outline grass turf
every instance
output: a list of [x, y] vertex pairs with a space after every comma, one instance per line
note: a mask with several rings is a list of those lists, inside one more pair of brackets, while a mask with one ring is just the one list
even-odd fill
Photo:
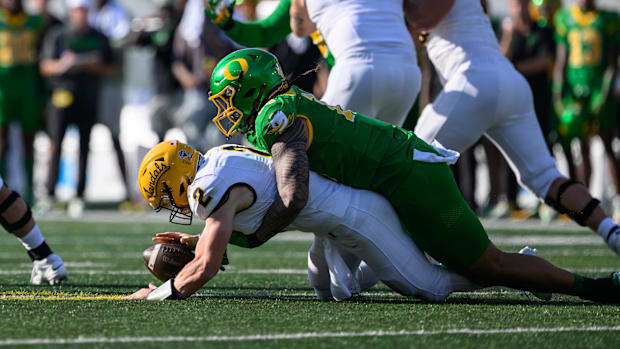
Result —
[[[70, 274], [70, 282], [60, 287], [43, 286], [35, 287], [28, 284], [30, 262], [20, 244], [8, 235], [0, 241], [0, 338], [0, 346], [23, 344], [25, 339], [47, 339], [52, 341], [45, 347], [157, 347], [181, 344], [185, 347], [313, 347], [324, 348], [338, 346], [375, 348], [406, 347], [513, 348], [526, 346], [607, 348], [620, 346], [620, 306], [599, 305], [572, 297], [555, 296], [551, 302], [529, 301], [512, 290], [502, 288], [452, 295], [445, 303], [435, 304], [400, 296], [381, 285], [351, 301], [337, 303], [316, 301], [305, 274], [306, 253], [311, 241], [300, 234], [292, 235], [303, 239], [275, 240], [258, 249], [246, 250], [234, 247], [229, 248], [231, 266], [200, 291], [198, 296], [185, 301], [167, 302], [79, 299], [98, 296], [109, 297], [128, 294], [156, 280], [144, 268], [140, 252], [149, 245], [152, 233], [179, 228], [166, 224], [93, 223], [77, 222], [42, 222], [40, 225], [49, 244], [65, 261]], [[522, 246], [514, 243], [547, 236], [583, 239], [577, 244], [542, 244], [537, 246], [540, 255], [563, 267], [593, 276], [603, 275], [612, 270], [620, 270], [620, 260], [601, 243], [597, 243], [593, 234], [586, 231], [561, 232], [497, 230], [490, 232], [491, 238], [507, 243], [498, 245], [506, 250], [517, 250]], [[200, 231], [199, 224], [183, 231]], [[46, 341], [34, 341], [33, 345], [42, 346]], [[74, 300], [53, 300], [64, 296]], [[170, 337], [183, 337], [175, 342]]]

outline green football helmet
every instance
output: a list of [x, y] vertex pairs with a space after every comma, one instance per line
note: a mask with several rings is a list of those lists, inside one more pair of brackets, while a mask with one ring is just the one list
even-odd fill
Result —
[[252, 120], [267, 101], [278, 93], [287, 89], [288, 85], [277, 58], [273, 54], [261, 49], [250, 48], [236, 51], [223, 58], [215, 67], [211, 77], [209, 98], [217, 107], [218, 113], [212, 120], [218, 128], [227, 138], [239, 132], [246, 134], [252, 127]]

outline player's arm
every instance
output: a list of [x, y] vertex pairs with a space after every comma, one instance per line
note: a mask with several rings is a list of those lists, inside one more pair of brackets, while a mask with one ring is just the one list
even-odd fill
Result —
[[250, 47], [264, 47], [268, 48], [273, 46], [284, 40], [291, 31], [289, 9], [291, 5], [291, 0], [281, 0], [275, 10], [269, 16], [262, 20], [254, 22], [240, 22], [231, 18], [233, 11], [228, 11], [228, 18], [222, 18], [222, 14], [215, 12], [214, 6], [218, 2], [211, 0], [205, 0], [205, 5], [207, 16], [217, 25], [226, 32], [227, 35], [239, 44]]
[[142, 299], [146, 298], [151, 300], [182, 299], [189, 297], [215, 276], [219, 270], [232, 232], [234, 215], [238, 212], [250, 206], [254, 200], [254, 194], [247, 187], [241, 185], [231, 187], [227, 195], [223, 197], [218, 209], [213, 212], [205, 221], [205, 226], [196, 246], [195, 253], [195, 258], [191, 261], [179, 272], [175, 278], [168, 281], [156, 289], [152, 286], [148, 289], [142, 289], [127, 298], [130, 299]]
[[316, 30], [315, 24], [311, 21], [305, 4], [305, 0], [292, 0], [289, 13], [290, 15], [290, 27], [292, 31], [296, 36], [301, 37], [305, 37], [309, 35]]
[[308, 131], [306, 123], [303, 119], [297, 119], [283, 134], [279, 136], [271, 147], [271, 152], [274, 165], [278, 192], [273, 203], [266, 213], [260, 226], [255, 233], [258, 243], [262, 244], [290, 225], [307, 203], [309, 195], [309, 163], [306, 150], [308, 143]]
[[437, 25], [448, 13], [454, 4], [454, 0], [405, 0], [403, 5], [405, 14], [408, 22], [410, 22], [418, 31], [426, 31], [431, 29]]

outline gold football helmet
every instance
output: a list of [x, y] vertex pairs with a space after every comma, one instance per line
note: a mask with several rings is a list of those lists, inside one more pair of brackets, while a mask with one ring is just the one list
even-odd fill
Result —
[[140, 165], [138, 176], [138, 184], [141, 192], [154, 210], [159, 211], [163, 208], [171, 211], [169, 222], [180, 224], [191, 225], [192, 216], [187, 195], [188, 188], [194, 179], [198, 167], [202, 162], [202, 155], [191, 147], [176, 140], [168, 140], [160, 143], [151, 149], [144, 157]]

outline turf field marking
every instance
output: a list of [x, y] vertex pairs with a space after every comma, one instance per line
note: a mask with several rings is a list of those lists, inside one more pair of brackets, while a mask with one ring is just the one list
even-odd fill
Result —
[[462, 328], [442, 330], [418, 330], [384, 331], [380, 330], [360, 332], [313, 332], [282, 334], [250, 335], [240, 336], [177, 336], [155, 337], [148, 336], [144, 337], [94, 337], [58, 338], [12, 339], [0, 340], [0, 345], [4, 346], [13, 345], [73, 344], [121, 343], [182, 342], [218, 342], [235, 341], [239, 342], [248, 341], [275, 340], [319, 338], [375, 337], [400, 336], [422, 336], [451, 334], [478, 335], [513, 334], [538, 333], [581, 332], [615, 332], [620, 331], [620, 326], [602, 327], [567, 327], [545, 328], [516, 328], [494, 329], [478, 329]]
[[6, 292], [0, 292], [0, 300], [56, 300], [54, 301], [63, 300], [122, 300], [126, 295], [104, 295], [89, 293], [73, 293], [61, 292], [39, 291], [34, 292], [22, 291], [10, 291]]

